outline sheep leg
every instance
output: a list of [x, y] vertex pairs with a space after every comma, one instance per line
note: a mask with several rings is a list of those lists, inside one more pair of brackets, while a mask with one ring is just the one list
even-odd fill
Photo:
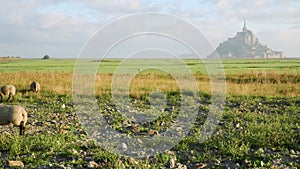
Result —
[[24, 135], [25, 134], [25, 130], [24, 121], [21, 121], [19, 128], [20, 130], [20, 135]]
[[4, 102], [3, 101], [3, 95], [0, 95], [1, 99], [1, 102], [0, 103]]
[[14, 102], [14, 95], [13, 97], [10, 93], [9, 96], [7, 100], [7, 103], [10, 99], [11, 97], [12, 99], [11, 103], [13, 100]]

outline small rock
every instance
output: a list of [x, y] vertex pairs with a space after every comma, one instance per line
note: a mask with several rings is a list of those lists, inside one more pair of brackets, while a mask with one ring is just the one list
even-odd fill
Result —
[[125, 143], [121, 143], [121, 150], [122, 148], [125, 152], [126, 151], [128, 147], [127, 146]]
[[52, 124], [48, 122], [46, 122], [42, 125], [46, 126], [50, 126]]
[[141, 139], [139, 138], [138, 137], [137, 141], [140, 145], [141, 144], [143, 143]]
[[142, 151], [140, 151], [139, 153], [138, 151], [138, 156], [141, 157], [145, 156], [146, 152]]
[[177, 166], [176, 169], [187, 169], [187, 166], [180, 163], [177, 163], [176, 166]]
[[174, 151], [166, 150], [164, 153], [172, 155], [175, 155], [175, 152]]
[[129, 163], [134, 164], [138, 165], [138, 161], [137, 161], [133, 158], [131, 156], [130, 161], [131, 162]]
[[177, 127], [176, 130], [178, 132], [180, 132], [184, 129], [181, 127]]
[[32, 153], [31, 156], [32, 158], [36, 158], [35, 153]]
[[68, 133], [68, 130], [60, 129], [60, 134], [64, 134]]
[[24, 167], [24, 165], [22, 161], [9, 161], [9, 166], [12, 167]]
[[34, 125], [37, 126], [42, 126], [44, 124], [41, 122], [35, 122]]
[[294, 150], [292, 149], [291, 148], [290, 152], [293, 156], [294, 155], [296, 154]]
[[72, 149], [72, 153], [75, 155], [79, 155], [79, 153], [76, 149]]
[[159, 132], [156, 130], [150, 129], [149, 131], [148, 129], [148, 134], [151, 135], [159, 135]]
[[193, 165], [190, 167], [193, 169], [201, 169], [207, 167], [207, 164], [205, 163], [197, 163]]
[[169, 168], [174, 168], [176, 165], [176, 157], [173, 157], [169, 159], [167, 166]]
[[88, 167], [92, 168], [99, 167], [99, 164], [94, 161], [90, 161]]
[[56, 120], [51, 120], [50, 123], [53, 124], [57, 124]]

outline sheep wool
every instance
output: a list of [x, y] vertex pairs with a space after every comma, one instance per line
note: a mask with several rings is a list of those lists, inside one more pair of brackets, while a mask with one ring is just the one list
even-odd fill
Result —
[[36, 81], [33, 81], [30, 86], [30, 90], [34, 92], [39, 92], [41, 88], [40, 87], [40, 83]]
[[0, 125], [9, 125], [11, 128], [11, 130], [13, 126], [19, 126], [20, 134], [20, 135], [24, 135], [25, 133], [25, 125], [27, 121], [27, 113], [25, 109], [23, 107], [19, 106], [0, 106]]
[[3, 99], [4, 95], [8, 95], [9, 96], [7, 100], [8, 101], [9, 101], [11, 97], [13, 99], [10, 101], [14, 101], [14, 97], [16, 93], [16, 89], [15, 86], [11, 85], [5, 85], [0, 88], [0, 92], [1, 102], [3, 102]]

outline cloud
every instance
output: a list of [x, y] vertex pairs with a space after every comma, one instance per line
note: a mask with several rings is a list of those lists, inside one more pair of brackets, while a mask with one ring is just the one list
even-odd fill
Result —
[[98, 0], [80, 1], [78, 0], [77, 3], [81, 3], [83, 7], [84, 6], [90, 9], [93, 9], [95, 13], [94, 12], [95, 17], [99, 16], [100, 15], [107, 17], [118, 17], [132, 13], [144, 12], [148, 10], [153, 10], [153, 8], [149, 7], [141, 1], [137, 0], [114, 0], [110, 1], [102, 0]]
[[223, 16], [229, 19], [235, 20], [239, 20], [246, 19], [258, 24], [267, 22], [274, 25], [279, 24], [286, 24], [288, 25], [299, 24], [300, 12], [299, 8], [300, 4], [298, 1], [289, 0], [291, 1], [261, 0], [246, 1], [226, 0], [219, 0], [217, 3], [218, 15]]
[[[82, 45], [95, 30], [97, 29], [96, 26], [89, 23], [84, 20], [69, 16], [63, 13], [56, 12], [40, 13], [38, 9], [46, 4], [49, 5], [55, 5], [56, 2], [52, 1], [52, 3], [45, 1], [44, 5], [39, 1], [33, 1], [25, 2], [14, 0], [9, 2], [5, 1], [0, 11], [1, 16], [7, 16], [0, 18], [2, 25], [0, 28], [1, 32], [0, 33], [0, 55], [9, 55], [14, 51], [14, 55], [34, 57], [40, 57], [45, 54], [44, 52], [52, 53], [54, 57], [63, 57], [64, 55], [76, 57]], [[11, 46], [11, 51], [4, 50], [7, 46]], [[3, 10], [7, 8], [12, 10]], [[62, 51], [66, 51], [65, 55]], [[69, 51], [64, 50], [69, 48]], [[48, 51], [44, 49], [50, 49]]]
[[[243, 19], [247, 20], [248, 26], [258, 37], [265, 41], [267, 45], [294, 55], [300, 51], [294, 47], [296, 45], [284, 45], [279, 49], [280, 41], [298, 43], [300, 24], [300, 2], [296, 0], [279, 1], [275, 0], [264, 0], [242, 1], [236, 0], [188, 1], [188, 2], [177, 0], [172, 1], [168, 0], [163, 1], [137, 0], [115, 0], [111, 1], [101, 0], [92, 0], [86, 1], [72, 0], [2, 0], [0, 8], [0, 55], [10, 55], [10, 53], [21, 56], [39, 57], [45, 54], [42, 52], [48, 52], [58, 57], [69, 56], [76, 57], [80, 49], [87, 39], [98, 29], [116, 19], [130, 14], [146, 12], [159, 12], [171, 14], [182, 18], [192, 23], [203, 32], [214, 45], [214, 46], [230, 37], [234, 36], [236, 32], [241, 30]], [[131, 25], [124, 25], [115, 31], [126, 31], [132, 29]], [[175, 29], [176, 26], [166, 25], [161, 24], [161, 30]], [[180, 31], [186, 31], [182, 28]], [[279, 34], [272, 34], [276, 32]]]

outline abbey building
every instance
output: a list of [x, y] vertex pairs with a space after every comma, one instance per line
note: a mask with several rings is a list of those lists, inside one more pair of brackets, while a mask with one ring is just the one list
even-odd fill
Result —
[[233, 38], [229, 38], [225, 41], [219, 44], [219, 45], [214, 52], [210, 55], [207, 57], [212, 57], [216, 56], [216, 52], [217, 52], [220, 58], [285, 58], [285, 56], [282, 51], [275, 51], [269, 48], [265, 45], [263, 45], [259, 42], [258, 38], [254, 35], [252, 31], [247, 28], [246, 23], [244, 20], [244, 24], [241, 32], [237, 32], [237, 33]]

